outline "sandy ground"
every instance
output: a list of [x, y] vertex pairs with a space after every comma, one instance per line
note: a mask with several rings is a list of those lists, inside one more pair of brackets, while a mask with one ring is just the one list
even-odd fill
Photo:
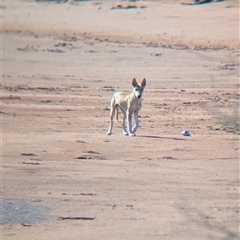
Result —
[[[193, 1], [163, 1], [111, 2], [97, 1], [56, 3], [15, 0], [1, 0], [2, 39], [1, 128], [2, 132], [1, 191], [2, 200], [1, 239], [13, 240], [48, 239], [54, 240], [97, 239], [239, 239], [239, 39], [239, 11], [238, 0], [197, 6], [180, 4]], [[115, 123], [112, 136], [105, 135], [109, 122], [109, 104], [112, 94], [117, 90], [131, 91], [131, 80], [135, 76], [139, 82], [145, 76], [147, 85], [140, 114], [140, 126], [135, 137], [122, 136], [121, 122]], [[190, 133], [191, 137], [185, 137], [180, 134], [186, 128]], [[87, 217], [91, 219], [65, 219], [60, 217]]]

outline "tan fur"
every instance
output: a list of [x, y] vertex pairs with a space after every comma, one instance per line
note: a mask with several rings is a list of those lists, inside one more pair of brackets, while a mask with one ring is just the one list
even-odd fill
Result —
[[[116, 92], [112, 97], [110, 107], [110, 125], [108, 130], [106, 134], [109, 135], [113, 134], [112, 133], [113, 123], [113, 118], [116, 113], [116, 120], [118, 120], [118, 113], [119, 109], [122, 113], [123, 117], [122, 125], [124, 135], [135, 136], [135, 133], [139, 125], [138, 118], [138, 114], [141, 108], [142, 104], [141, 105], [141, 100], [144, 89], [146, 85], [146, 79], [144, 78], [139, 86], [135, 78], [133, 78], [132, 83], [133, 88], [133, 92], [129, 94], [122, 92]], [[134, 115], [135, 123], [134, 127], [132, 127], [132, 115]], [[127, 128], [126, 130], [125, 121], [127, 117]]]

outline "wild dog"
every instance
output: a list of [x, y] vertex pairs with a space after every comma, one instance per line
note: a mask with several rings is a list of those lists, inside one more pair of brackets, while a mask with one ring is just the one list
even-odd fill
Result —
[[[135, 136], [136, 131], [139, 125], [138, 114], [140, 110], [142, 105], [141, 102], [143, 92], [146, 85], [146, 80], [144, 77], [140, 85], [137, 82], [135, 78], [133, 78], [132, 81], [133, 92], [129, 94], [122, 92], [117, 92], [112, 96], [110, 106], [110, 125], [108, 130], [106, 134], [111, 136], [112, 132], [113, 124], [113, 119], [116, 111], [116, 120], [118, 120], [118, 111], [120, 110], [123, 116], [122, 126], [123, 132], [124, 135]], [[134, 115], [135, 124], [132, 128], [132, 115]], [[127, 117], [127, 128], [126, 130], [125, 121]]]

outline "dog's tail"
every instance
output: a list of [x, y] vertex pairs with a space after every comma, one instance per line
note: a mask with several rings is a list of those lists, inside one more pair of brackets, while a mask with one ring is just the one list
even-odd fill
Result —
[[119, 107], [117, 105], [115, 111], [116, 111], [115, 114], [115, 119], [117, 123], [118, 121]]
[[111, 117], [112, 121], [115, 114], [115, 119], [117, 123], [118, 121], [119, 107], [120, 106], [116, 105], [114, 94], [111, 100], [110, 107], [110, 119]]

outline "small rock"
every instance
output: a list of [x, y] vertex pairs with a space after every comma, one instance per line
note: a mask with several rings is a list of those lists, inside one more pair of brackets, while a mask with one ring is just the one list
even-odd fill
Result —
[[183, 130], [181, 134], [184, 136], [190, 136], [190, 134], [188, 130]]

